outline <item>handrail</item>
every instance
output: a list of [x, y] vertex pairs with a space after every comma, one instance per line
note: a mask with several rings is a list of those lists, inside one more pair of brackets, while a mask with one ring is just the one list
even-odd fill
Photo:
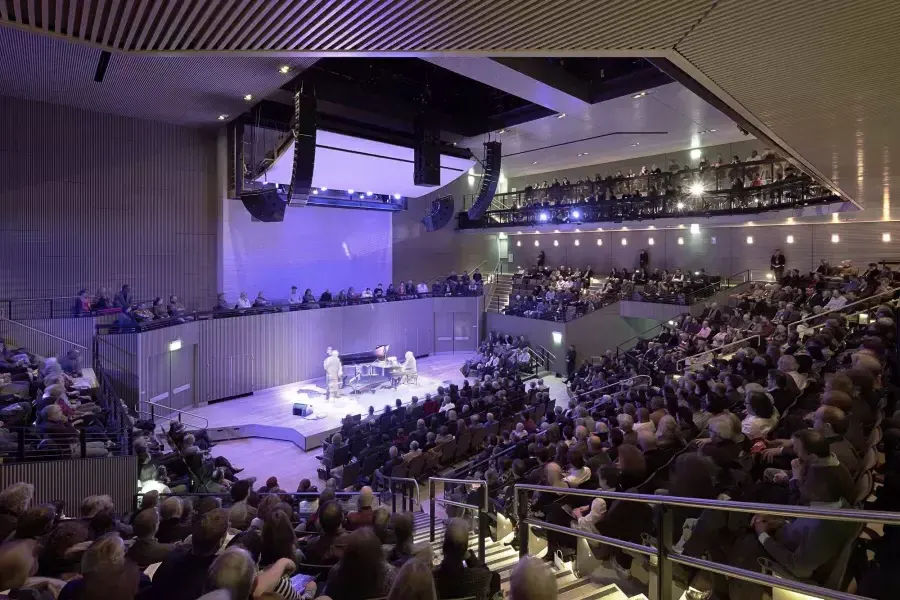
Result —
[[515, 444], [509, 448], [480, 461], [473, 463], [458, 470], [454, 471], [454, 475], [456, 475], [460, 472], [472, 472], [475, 468], [513, 452], [519, 447], [519, 444]]
[[397, 477], [388, 476], [384, 476], [383, 479], [389, 481], [392, 485], [394, 481], [401, 482], [411, 482], [412, 486], [415, 491], [416, 504], [421, 505], [419, 491], [419, 485], [417, 480], [413, 478]]
[[[690, 360], [693, 365], [697, 360], [697, 359], [706, 355], [713, 355], [718, 352], [728, 349], [733, 346], [746, 343], [755, 338], [760, 341], [762, 340], [761, 334], [754, 334], [745, 338], [731, 342], [720, 347], [716, 348], [694, 355], [683, 358], [676, 362], [676, 370], [681, 370]], [[705, 362], [705, 358], [704, 360], [700, 362]]]
[[65, 343], [82, 350], [89, 350], [88, 348], [75, 342], [65, 339], [24, 324], [4, 317], [0, 317], [0, 321], [4, 321], [49, 337]]
[[789, 327], [797, 327], [800, 323], [804, 323], [812, 320], [826, 318], [827, 315], [833, 312], [841, 313], [850, 307], [868, 302], [874, 299], [888, 294], [892, 295], [900, 291], [900, 287], [898, 287], [890, 290], [861, 299], [845, 305], [836, 311], [824, 311], [821, 313], [804, 318], [789, 324]]
[[[178, 413], [179, 415], [178, 421], [181, 421], [180, 415], [184, 414], [198, 419], [202, 419], [205, 423], [204, 428], [209, 428], [209, 422], [207, 418], [200, 415], [172, 407], [166, 406], [162, 404], [147, 400], [141, 402], [143, 402], [152, 406]], [[155, 414], [151, 411], [151, 415], [155, 418]], [[162, 417], [166, 419], [170, 417]]]
[[480, 485], [483, 492], [483, 507], [481, 508], [464, 503], [443, 499], [444, 503], [478, 510], [479, 537], [478, 535], [479, 557], [484, 564], [486, 561], [485, 538], [487, 525], [485, 516], [488, 510], [489, 504], [489, 494], [488, 485], [486, 480], [470, 480], [454, 478], [434, 477], [430, 477], [428, 481], [430, 502], [430, 541], [435, 542], [436, 522], [436, 509], [435, 483], [439, 481], [445, 483], [454, 483], [468, 485]]
[[[597, 490], [587, 490], [515, 483], [513, 497], [514, 515], [524, 515], [524, 505], [520, 499], [520, 493], [527, 499], [527, 491], [635, 502], [662, 507], [656, 518], [658, 541], [655, 546], [647, 546], [549, 523], [532, 518], [522, 518], [524, 524], [596, 541], [657, 558], [657, 599], [671, 598], [671, 562], [714, 572], [757, 584], [786, 589], [811, 596], [839, 600], [863, 600], [863, 597], [815, 585], [755, 572], [702, 559], [671, 553], [672, 533], [672, 514], [669, 507], [721, 510], [733, 512], [819, 519], [835, 521], [889, 525], [900, 525], [900, 514], [882, 511], [868, 511], [852, 509], [821, 508], [703, 499]], [[523, 526], [520, 530], [520, 555], [524, 557], [528, 552], [528, 528]]]
[[[615, 382], [599, 388], [588, 390], [572, 397], [571, 399], [577, 399], [588, 394], [593, 394], [605, 390], [614, 386], [619, 386], [641, 379], [646, 379], [648, 385], [652, 384], [652, 376], [641, 374], [621, 381]], [[629, 388], [635, 387], [633, 383]]]

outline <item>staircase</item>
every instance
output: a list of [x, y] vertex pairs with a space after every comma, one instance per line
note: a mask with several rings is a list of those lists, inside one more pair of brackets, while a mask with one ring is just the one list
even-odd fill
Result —
[[[569, 567], [561, 569], [549, 562], [556, 578], [559, 592], [557, 600], [637, 600], [645, 597], [641, 594], [629, 597], [615, 584], [599, 585], [594, 583], [590, 577], [577, 577]], [[508, 595], [511, 571], [519, 561], [519, 552], [510, 545], [499, 541], [493, 541], [489, 536], [485, 541], [485, 553], [487, 566], [492, 571], [500, 574], [501, 588], [504, 596]], [[414, 513], [414, 543], [418, 546], [431, 543], [435, 566], [441, 561], [442, 544], [445, 527], [441, 519], [437, 519], [435, 531], [435, 542], [429, 542], [429, 514], [424, 512]], [[470, 533], [469, 548], [478, 549], [478, 533]]]
[[487, 311], [497, 313], [501, 312], [509, 303], [512, 290], [512, 274], [495, 274], [496, 279], [487, 306]]

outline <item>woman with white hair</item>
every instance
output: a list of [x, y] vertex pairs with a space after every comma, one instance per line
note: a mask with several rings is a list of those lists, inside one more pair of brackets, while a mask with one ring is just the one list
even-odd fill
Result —
[[412, 351], [406, 351], [403, 364], [403, 374], [408, 383], [412, 379], [414, 380], [417, 376], [417, 364], [416, 359]]

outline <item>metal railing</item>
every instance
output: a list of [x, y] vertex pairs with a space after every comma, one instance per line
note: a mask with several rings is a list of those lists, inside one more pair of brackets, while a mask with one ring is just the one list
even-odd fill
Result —
[[396, 492], [398, 488], [394, 484], [400, 484], [399, 488], [401, 492], [402, 510], [407, 512], [407, 498], [406, 491], [407, 487], [414, 491], [415, 501], [411, 496], [409, 510], [413, 510], [417, 505], [421, 506], [418, 481], [413, 478], [383, 476], [382, 481], [386, 486], [383, 490], [390, 491], [392, 496], [392, 512], [397, 512]]
[[652, 384], [652, 376], [640, 374], [622, 381], [615, 382], [599, 388], [589, 390], [573, 396], [570, 398], [578, 401], [579, 398], [591, 394], [604, 393], [604, 391], [617, 386], [621, 387], [627, 385], [627, 389], [620, 389], [619, 392], [633, 388], [637, 385], [639, 381], [644, 381], [648, 386]]
[[0, 462], [17, 463], [56, 460], [96, 458], [103, 458], [111, 456], [126, 456], [133, 455], [131, 427], [120, 427], [102, 432], [91, 432], [81, 429], [68, 433], [45, 433], [35, 434], [26, 427], [20, 426], [9, 426], [10, 432], [15, 438], [15, 449], [8, 447], [0, 453]]
[[89, 351], [90, 349], [77, 343], [24, 324], [4, 317], [0, 317], [0, 322], [27, 330], [35, 334], [49, 338], [60, 342], [83, 351]]
[[[428, 482], [429, 488], [430, 514], [430, 541], [434, 543], [436, 535], [436, 503], [440, 502], [443, 504], [476, 511], [478, 516], [478, 545], [479, 559], [486, 564], [485, 538], [488, 527], [486, 514], [489, 506], [489, 492], [486, 480], [476, 480], [436, 477], [430, 477]], [[483, 502], [481, 506], [445, 499], [436, 499], [435, 482], [480, 486], [483, 491]]]
[[[749, 514], [761, 514], [784, 517], [808, 518], [865, 524], [900, 525], [900, 514], [878, 511], [867, 511], [850, 509], [822, 508], [702, 499], [657, 495], [565, 488], [515, 483], [513, 496], [515, 513], [519, 518], [519, 551], [522, 558], [528, 554], [528, 527], [536, 527], [591, 540], [620, 549], [656, 558], [657, 578], [656, 600], [672, 600], [672, 563], [714, 572], [760, 585], [776, 587], [829, 600], [863, 600], [863, 597], [811, 584], [756, 572], [708, 560], [684, 556], [672, 551], [673, 529], [672, 507], [717, 510]], [[527, 516], [528, 492], [536, 492], [640, 503], [658, 507], [654, 523], [658, 540], [655, 546], [640, 544], [550, 523]]]
[[752, 340], [755, 339], [761, 342], [762, 338], [761, 334], [755, 334], [711, 350], [691, 356], [685, 357], [676, 362], [676, 371], [681, 371], [686, 365], [691, 364], [707, 362], [713, 358], [718, 353], [735, 348], [743, 347]]
[[[182, 422], [182, 414], [204, 421], [203, 429], [208, 428], [209, 422], [207, 418], [200, 415], [172, 407], [166, 406], [162, 404], [146, 400], [141, 403], [150, 405], [150, 411], [142, 410], [138, 411], [142, 414], [148, 415], [151, 421], [155, 423], [155, 418], [159, 417], [171, 421], [175, 421]], [[172, 417], [165, 415], [156, 413], [157, 408], [167, 411], [171, 411], [177, 413], [177, 417]]]
[[822, 313], [804, 318], [789, 324], [789, 328], [795, 328], [802, 323], [808, 323], [817, 320], [823, 320], [827, 319], [827, 315], [834, 312], [843, 313], [848, 309], [855, 306], [859, 306], [871, 302], [877, 298], [887, 296], [893, 296], [900, 291], [900, 286], [853, 302], [845, 305], [837, 310], [823, 311]]

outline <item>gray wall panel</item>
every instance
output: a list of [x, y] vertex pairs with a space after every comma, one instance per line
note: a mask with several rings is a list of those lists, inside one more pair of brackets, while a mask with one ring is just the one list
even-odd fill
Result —
[[176, 293], [190, 306], [209, 306], [215, 297], [216, 237], [216, 206], [214, 192], [215, 137], [208, 131], [85, 111], [56, 105], [0, 97], [0, 127], [4, 140], [0, 154], [5, 174], [0, 180], [0, 253], [5, 259], [0, 275], [0, 299], [74, 296], [80, 288], [117, 288], [124, 282], [130, 283], [138, 300]]

